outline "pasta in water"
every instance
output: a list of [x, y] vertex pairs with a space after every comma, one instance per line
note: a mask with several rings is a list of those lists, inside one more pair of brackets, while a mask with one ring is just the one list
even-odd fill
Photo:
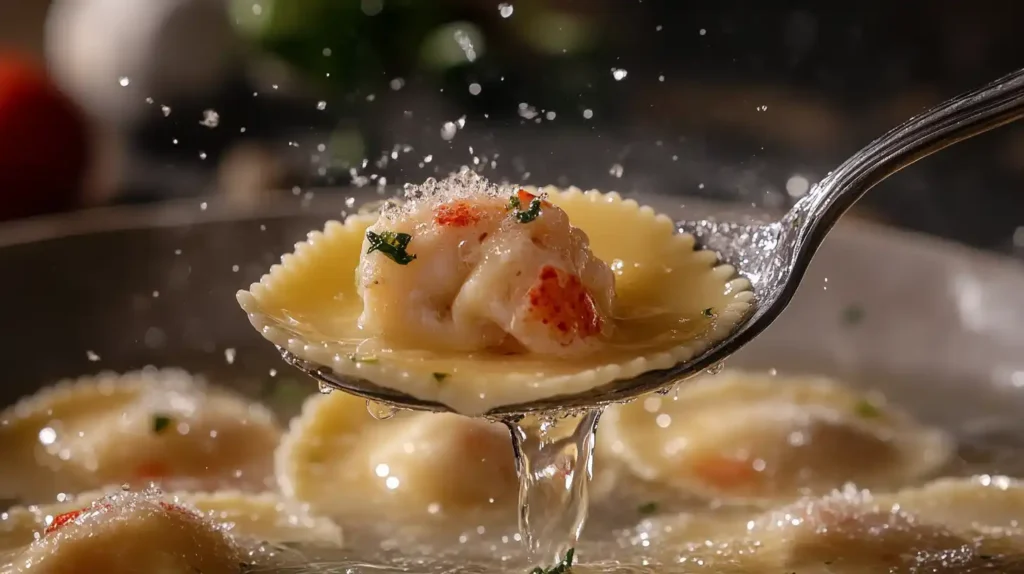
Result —
[[277, 480], [286, 495], [307, 504], [316, 512], [339, 518], [381, 515], [412, 517], [432, 521], [496, 513], [504, 517], [514, 514], [518, 485], [508, 432], [503, 425], [451, 414], [403, 413], [384, 421], [377, 421], [368, 414], [363, 400], [343, 393], [312, 396], [304, 406], [301, 416], [293, 421], [276, 454]]
[[106, 499], [84, 508], [57, 515], [41, 535], [24, 550], [13, 556], [5, 571], [47, 574], [90, 574], [96, 572], [111, 574], [146, 572], [201, 572], [211, 574], [243, 574], [246, 569], [243, 553], [227, 534], [206, 521], [196, 512], [186, 507], [139, 497], [125, 497], [121, 499]]
[[920, 487], [907, 488], [887, 497], [894, 504], [927, 520], [945, 524], [956, 530], [978, 530], [1006, 535], [1024, 535], [1024, 485], [1019, 480], [1003, 476], [981, 475], [969, 478], [941, 478]]
[[0, 456], [11, 470], [0, 475], [0, 491], [4, 496], [38, 502], [50, 500], [59, 493], [75, 492], [123, 483], [142, 487], [155, 480], [169, 487], [215, 487], [226, 482], [263, 490], [272, 476], [272, 453], [281, 433], [270, 410], [221, 389], [208, 386], [180, 371], [151, 369], [118, 376], [108, 374], [61, 383], [25, 399], [0, 414]]
[[668, 516], [646, 521], [635, 531], [645, 539], [672, 548], [683, 548], [676, 562], [717, 572], [784, 572], [798, 574], [875, 574], [879, 572], [958, 572], [987, 571], [1012, 572], [1024, 565], [1023, 546], [1006, 539], [979, 536], [980, 531], [958, 530], [909, 511], [885, 497], [876, 497], [866, 491], [849, 486], [820, 497], [808, 497], [759, 515], [753, 515], [734, 509], [708, 516]]
[[921, 426], [908, 415], [876, 397], [860, 394], [835, 382], [819, 378], [787, 378], [731, 371], [681, 386], [676, 398], [652, 396], [608, 409], [603, 420], [604, 439], [597, 444], [605, 458], [620, 460], [635, 476], [712, 498], [734, 502], [791, 499], [800, 495], [827, 492], [849, 481], [864, 487], [898, 487], [938, 469], [951, 454], [951, 441], [942, 431]]
[[[27, 571], [77, 572], [60, 566], [90, 556], [120, 551], [118, 536], [134, 539], [127, 556], [120, 556], [117, 563], [103, 561], [86, 563], [93, 571], [248, 572], [251, 565], [280, 562], [273, 555], [243, 556], [243, 552], [255, 543], [290, 543], [339, 545], [343, 542], [340, 528], [328, 519], [312, 515], [305, 506], [288, 501], [273, 493], [250, 494], [233, 491], [164, 494], [151, 489], [141, 493], [121, 491], [111, 494], [85, 493], [63, 503], [10, 509], [0, 519], [0, 555], [8, 555], [10, 564], [45, 564], [49, 570], [37, 565]], [[158, 535], [163, 528], [175, 528], [180, 535], [164, 539]], [[93, 538], [89, 532], [99, 527], [105, 534]], [[189, 536], [199, 541], [195, 548], [188, 545]], [[82, 528], [68, 530], [71, 524]], [[111, 570], [100, 568], [105, 563]]]
[[338, 374], [361, 377], [427, 401], [438, 401], [463, 414], [480, 414], [497, 407], [580, 391], [682, 362], [728, 334], [749, 311], [753, 297], [748, 280], [736, 277], [733, 267], [718, 264], [713, 252], [695, 250], [693, 236], [677, 233], [672, 220], [617, 194], [592, 191], [497, 187], [469, 171], [409, 189], [405, 199], [392, 202], [377, 215], [361, 214], [327, 224], [323, 232], [315, 232], [237, 299], [255, 328], [270, 341], [304, 359], [331, 367]]

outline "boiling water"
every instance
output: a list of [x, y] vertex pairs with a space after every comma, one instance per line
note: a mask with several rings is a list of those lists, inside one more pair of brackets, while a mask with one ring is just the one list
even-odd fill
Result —
[[[473, 574], [478, 573], [529, 574], [537, 564], [551, 565], [571, 547], [576, 551], [573, 572], [609, 574], [749, 572], [732, 568], [730, 557], [746, 550], [718, 540], [709, 532], [707, 545], [714, 545], [715, 561], [707, 562], [707, 550], [684, 546], [668, 548], [654, 538], [650, 519], [655, 514], [687, 513], [699, 517], [738, 511], [714, 501], [698, 501], [672, 490], [640, 481], [593, 453], [600, 411], [593, 411], [571, 429], [574, 419], [508, 423], [518, 459], [522, 497], [519, 516], [509, 515], [503, 524], [464, 523], [447, 530], [437, 528], [417, 540], [396, 535], [396, 524], [383, 515], [376, 525], [341, 521], [346, 533], [346, 548], [254, 548], [255, 557], [270, 552], [293, 557], [295, 566], [254, 572], [339, 573]], [[970, 383], [941, 377], [861, 377], [862, 387], [883, 388], [889, 398], [928, 423], [942, 425], [955, 435], [959, 442], [958, 455], [943, 471], [942, 475], [963, 476], [986, 473], [1024, 476], [1024, 427], [1019, 422], [1019, 413], [1024, 411], [1024, 397], [995, 390], [980, 381]], [[923, 566], [913, 572], [956, 572]], [[808, 570], [805, 574], [818, 574], [829, 570]], [[929, 388], [928, 396], [923, 399], [920, 389]], [[1015, 572], [999, 568], [981, 571]]]

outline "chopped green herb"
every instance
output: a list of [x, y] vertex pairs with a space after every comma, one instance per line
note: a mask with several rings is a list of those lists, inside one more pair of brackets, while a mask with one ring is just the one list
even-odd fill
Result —
[[865, 313], [864, 309], [860, 305], [854, 304], [845, 308], [842, 313], [842, 322], [848, 325], [856, 325], [863, 321]]
[[439, 383], [444, 381], [444, 380], [450, 376], [448, 373], [438, 372], [434, 372], [433, 375], [434, 379]]
[[364, 363], [371, 364], [379, 362], [379, 359], [374, 355], [366, 355], [350, 354], [346, 357], [350, 360], [356, 363]]
[[637, 509], [638, 513], [642, 515], [648, 515], [652, 514], [656, 512], [658, 508], [658, 504], [652, 501], [640, 505]]
[[713, 318], [715, 315], [713, 308], [709, 307], [710, 308], [706, 308], [701, 312], [704, 317]]
[[540, 567], [535, 567], [529, 574], [564, 574], [570, 571], [573, 563], [574, 554], [575, 548], [570, 548], [566, 553], [564, 558], [559, 563], [552, 567], [547, 569]]
[[525, 211], [522, 208], [521, 202], [517, 196], [512, 196], [509, 201], [507, 209], [515, 211], [514, 215], [519, 223], [529, 223], [536, 219], [541, 214], [542, 200], [538, 197], [534, 197]]
[[407, 247], [413, 237], [405, 233], [398, 233], [390, 231], [382, 231], [379, 234], [368, 230], [365, 235], [370, 242], [370, 246], [366, 253], [369, 254], [377, 250], [400, 265], [406, 265], [416, 258], [416, 255], [412, 255], [407, 252]]
[[152, 423], [152, 428], [154, 433], [159, 434], [161, 433], [169, 427], [172, 421], [171, 418], [165, 415], [154, 415]]
[[875, 418], [880, 417], [882, 413], [878, 406], [865, 399], [861, 399], [855, 406], [855, 413], [862, 418]]

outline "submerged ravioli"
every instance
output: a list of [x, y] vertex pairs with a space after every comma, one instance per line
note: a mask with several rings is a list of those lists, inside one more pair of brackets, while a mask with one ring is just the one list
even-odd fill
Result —
[[1024, 484], [1020, 480], [1003, 476], [980, 475], [967, 478], [939, 478], [923, 486], [908, 488], [884, 498], [892, 500], [902, 508], [930, 521], [943, 523], [955, 530], [979, 530], [994, 534], [1014, 535], [1024, 541]]
[[1009, 540], [979, 536], [979, 531], [958, 530], [909, 511], [885, 497], [874, 497], [867, 491], [850, 486], [819, 497], [808, 497], [759, 515], [749, 515], [734, 509], [718, 516], [667, 516], [645, 521], [636, 531], [656, 547], [683, 548], [677, 562], [697, 571], [702, 567], [714, 572], [785, 572], [799, 574], [876, 574], [880, 572], [1015, 572], [1024, 565], [1020, 546]]
[[91, 574], [97, 572], [112, 574], [144, 572], [202, 572], [208, 574], [245, 574], [249, 568], [242, 551], [227, 534], [190, 508], [143, 497], [127, 497], [103, 499], [85, 507], [54, 516], [49, 525], [25, 549], [10, 556], [3, 572], [25, 572], [45, 574]]
[[580, 391], [685, 361], [726, 335], [745, 317], [753, 298], [749, 283], [709, 251], [695, 250], [693, 236], [677, 233], [672, 220], [617, 194], [578, 190], [497, 188], [470, 172], [427, 184], [401, 206], [383, 210], [379, 217], [367, 214], [351, 216], [343, 223], [329, 222], [323, 232], [314, 232], [237, 299], [255, 327], [270, 341], [304, 359], [331, 367], [338, 374], [361, 377], [428, 401], [439, 401], [464, 414], [480, 414], [492, 408]]
[[276, 454], [277, 480], [286, 495], [309, 505], [314, 512], [334, 517], [355, 518], [381, 515], [424, 520], [458, 518], [489, 513], [507, 515], [517, 500], [518, 482], [507, 429], [502, 425], [452, 414], [402, 413], [380, 422], [370, 416], [363, 400], [344, 393], [310, 396], [300, 416], [294, 419]]
[[272, 475], [272, 453], [282, 433], [269, 409], [222, 389], [211, 387], [182, 371], [150, 369], [121, 375], [107, 374], [59, 383], [45, 389], [0, 413], [0, 455], [10, 466], [0, 476], [0, 493], [36, 503], [52, 499], [57, 493], [82, 491], [122, 483], [145, 487], [151, 480], [172, 488], [216, 487], [226, 483], [263, 489]]
[[918, 424], [910, 416], [877, 397], [865, 395], [825, 378], [787, 378], [728, 370], [681, 387], [676, 397], [653, 395], [625, 405], [611, 406], [603, 417], [603, 437], [598, 446], [605, 457], [622, 461], [629, 471], [646, 480], [674, 486], [682, 490], [725, 501], [767, 501], [828, 492], [850, 481], [862, 487], [898, 487], [936, 470], [951, 454], [951, 440], [941, 431]]

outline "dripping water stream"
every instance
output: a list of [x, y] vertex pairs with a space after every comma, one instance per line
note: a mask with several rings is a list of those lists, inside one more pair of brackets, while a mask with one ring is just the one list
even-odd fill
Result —
[[553, 564], [560, 562], [570, 548], [574, 547], [580, 536], [588, 514], [588, 489], [593, 473], [593, 453], [597, 426], [603, 410], [597, 409], [585, 412], [580, 418], [566, 418], [559, 421], [556, 433], [554, 421], [543, 421], [539, 424], [528, 424], [523, 421], [504, 421], [511, 434], [519, 479], [519, 532], [532, 561]]

